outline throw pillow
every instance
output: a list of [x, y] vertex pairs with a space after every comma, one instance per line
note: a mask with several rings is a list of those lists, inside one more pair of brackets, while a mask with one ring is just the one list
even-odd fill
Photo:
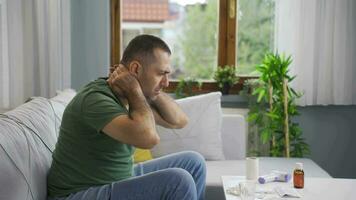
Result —
[[62, 91], [58, 90], [57, 93], [57, 95], [49, 99], [52, 108], [56, 116], [57, 135], [57, 137], [59, 133], [59, 129], [62, 118], [63, 113], [65, 109], [65, 108], [74, 97], [76, 95], [76, 91], [72, 89], [65, 89]]
[[152, 158], [152, 156], [150, 150], [143, 149], [137, 148], [136, 147], [134, 154], [134, 163], [145, 162], [143, 161], [151, 160]]
[[222, 146], [221, 133], [222, 114], [220, 102], [221, 94], [220, 92], [213, 92], [211, 93], [180, 99], [176, 101], [188, 116], [189, 120], [188, 124], [183, 129], [168, 129], [158, 126], [156, 128], [161, 139], [159, 144], [154, 147], [151, 151], [154, 157], [159, 157], [168, 154], [181, 151], [188, 150], [196, 151], [202, 154], [206, 160], [223, 160], [224, 158]]
[[69, 89], [60, 90], [56, 91], [57, 95], [53, 97], [49, 100], [54, 101], [55, 101], [59, 103], [61, 103], [66, 106], [67, 106], [68, 103], [73, 99], [76, 94], [76, 91], [72, 89], [68, 88]]

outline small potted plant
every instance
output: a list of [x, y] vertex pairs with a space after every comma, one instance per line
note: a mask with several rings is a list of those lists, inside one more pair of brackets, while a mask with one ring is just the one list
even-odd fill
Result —
[[202, 83], [194, 78], [189, 77], [183, 78], [180, 79], [176, 88], [175, 93], [177, 99], [185, 97], [192, 96], [194, 95], [193, 91], [193, 87], [197, 87], [199, 91], [201, 89]]
[[223, 67], [218, 67], [216, 71], [214, 73], [214, 79], [217, 83], [219, 88], [220, 88], [223, 95], [229, 94], [229, 91], [232, 86], [238, 81], [238, 78], [236, 74], [236, 67], [227, 65]]

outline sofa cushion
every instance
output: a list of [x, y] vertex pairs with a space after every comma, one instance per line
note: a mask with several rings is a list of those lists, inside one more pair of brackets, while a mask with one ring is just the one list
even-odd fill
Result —
[[1, 159], [0, 172], [0, 199], [14, 200], [23, 199], [42, 200], [46, 199], [47, 192], [46, 176], [52, 160], [51, 155], [57, 140], [58, 130], [60, 123], [60, 118], [56, 114], [50, 101], [44, 98], [38, 97], [20, 106], [13, 110], [6, 113], [0, 117], [0, 155]]
[[246, 157], [246, 151], [247, 135], [246, 130], [247, 128], [247, 124], [244, 116], [240, 114], [225, 114], [223, 115], [222, 126], [222, 142], [224, 155], [226, 160], [230, 160], [243, 159]]
[[220, 102], [221, 95], [220, 91], [207, 94], [184, 98], [176, 101], [188, 116], [189, 120], [188, 124], [183, 129], [168, 129], [158, 126], [157, 129], [161, 139], [159, 144], [152, 149], [152, 153], [154, 157], [159, 157], [167, 154], [187, 150], [192, 150], [200, 153], [208, 160], [223, 160], [224, 158], [221, 139], [221, 132], [222, 114]]
[[63, 104], [64, 106], [68, 106], [66, 105], [73, 99], [76, 94], [76, 91], [72, 89], [67, 88], [69, 89], [59, 90], [55, 93], [58, 94], [50, 99], [53, 102], [57, 102]]

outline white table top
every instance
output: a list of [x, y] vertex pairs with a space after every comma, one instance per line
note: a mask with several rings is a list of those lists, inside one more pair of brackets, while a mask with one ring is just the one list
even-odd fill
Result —
[[[296, 189], [296, 191], [303, 197], [299, 198], [294, 198], [292, 199], [310, 200], [327, 200], [331, 199], [340, 200], [356, 200], [356, 179], [345, 179], [329, 178], [325, 178], [305, 177], [305, 184], [303, 189]], [[290, 199], [292, 198], [280, 198], [277, 194], [273, 192], [273, 188], [277, 186], [285, 187], [289, 188], [293, 188], [293, 182], [291, 181], [287, 183], [276, 182], [264, 184], [256, 184], [256, 190], [271, 191], [271, 194], [266, 194], [262, 199], [266, 200], [277, 199]], [[237, 186], [239, 181], [243, 181], [245, 177], [241, 176], [222, 176], [223, 185], [225, 193], [226, 200], [240, 200], [240, 197], [229, 194], [226, 193], [226, 189]]]
[[[289, 173], [293, 173], [294, 167], [296, 162], [302, 162], [304, 171], [306, 177], [310, 177], [331, 178], [331, 176], [324, 170], [311, 160], [306, 158], [286, 158], [264, 157], [259, 157], [259, 175], [263, 175], [268, 174], [273, 170], [284, 171]], [[246, 160], [226, 160], [222, 161], [207, 161], [207, 184], [209, 185], [222, 186], [221, 176], [225, 175], [242, 176], [246, 174]]]

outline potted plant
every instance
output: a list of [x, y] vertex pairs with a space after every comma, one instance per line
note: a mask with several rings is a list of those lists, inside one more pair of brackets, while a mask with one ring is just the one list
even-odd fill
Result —
[[216, 71], [215, 70], [213, 78], [217, 83], [219, 88], [220, 88], [223, 95], [229, 94], [229, 91], [232, 86], [238, 81], [238, 78], [236, 74], [236, 67], [227, 65], [223, 67], [218, 67]]
[[201, 82], [196, 80], [195, 78], [188, 77], [186, 78], [181, 78], [179, 81], [177, 86], [175, 90], [175, 95], [177, 99], [185, 97], [191, 96], [195, 95], [193, 93], [193, 87], [198, 87], [199, 90], [203, 84]]
[[263, 144], [269, 143], [270, 147], [270, 155], [273, 156], [298, 157], [302, 157], [306, 154], [309, 154], [309, 147], [302, 136], [302, 132], [298, 124], [292, 121], [293, 116], [299, 115], [295, 101], [298, 98], [302, 96], [289, 86], [289, 83], [294, 80], [295, 76], [292, 77], [288, 75], [288, 68], [292, 61], [291, 56], [287, 57], [277, 54], [267, 53], [261, 65], [257, 66], [257, 71], [260, 72], [260, 79], [254, 84], [254, 88], [252, 94], [256, 99], [256, 103], [252, 106], [250, 106], [248, 121], [257, 127], [257, 131], [260, 135]]

